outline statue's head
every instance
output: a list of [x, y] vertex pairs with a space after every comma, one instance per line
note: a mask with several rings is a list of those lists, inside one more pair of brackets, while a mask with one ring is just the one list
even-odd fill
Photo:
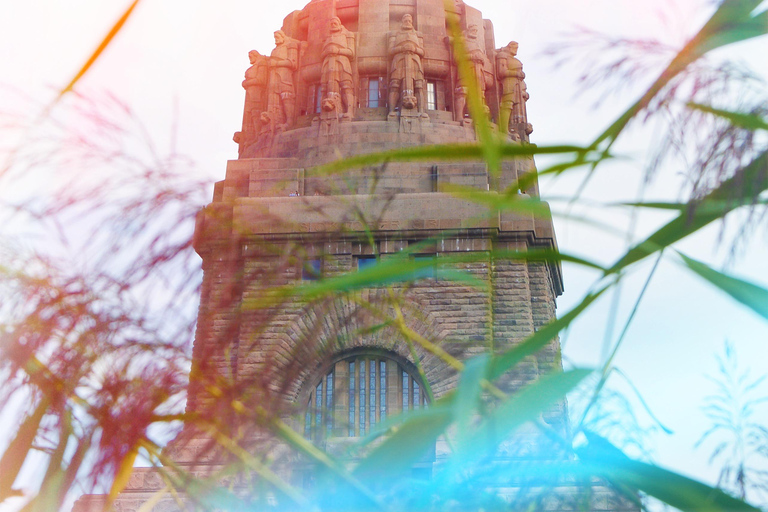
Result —
[[414, 28], [413, 25], [413, 19], [411, 15], [410, 14], [406, 14], [402, 17], [401, 22], [401, 28], [404, 30], [411, 30]]
[[510, 41], [506, 47], [505, 47], [507, 51], [513, 55], [516, 55], [518, 50], [518, 43], [514, 41]]
[[274, 32], [274, 34], [275, 44], [278, 46], [284, 43], [286, 38], [285, 34], [282, 30], [278, 30]]
[[260, 114], [260, 120], [262, 124], [268, 123], [271, 121], [271, 117], [269, 113], [265, 111]]
[[261, 55], [257, 50], [251, 50], [248, 55], [249, 55], [249, 60], [251, 64], [255, 64]]
[[478, 26], [474, 24], [472, 24], [467, 28], [465, 36], [469, 39], [477, 39], [479, 30], [478, 31]]
[[330, 31], [333, 32], [337, 32], [341, 31], [342, 27], [341, 20], [337, 17], [332, 17], [330, 21]]

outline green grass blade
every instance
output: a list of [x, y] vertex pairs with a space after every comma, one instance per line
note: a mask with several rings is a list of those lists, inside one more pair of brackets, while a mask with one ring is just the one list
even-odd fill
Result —
[[728, 213], [739, 206], [750, 203], [768, 187], [768, 151], [765, 151], [733, 176], [721, 183], [719, 187], [699, 201], [703, 208], [694, 208], [690, 213], [684, 212], [651, 235], [644, 241], [633, 247], [610, 268], [606, 273], [616, 273], [658, 251], [668, 247]]
[[501, 194], [495, 191], [486, 191], [478, 189], [474, 187], [446, 184], [441, 187], [441, 191], [448, 193], [461, 199], [465, 199], [475, 203], [484, 205], [492, 211], [507, 211], [518, 212], [524, 214], [533, 215], [538, 218], [551, 219], [551, 212], [547, 203], [537, 198], [531, 197], [524, 197], [515, 193], [513, 194]]
[[[307, 170], [308, 175], [317, 176], [335, 174], [345, 171], [386, 162], [447, 161], [482, 161], [484, 157], [483, 147], [475, 142], [467, 144], [452, 144], [408, 147], [398, 149], [352, 156]], [[508, 158], [523, 157], [528, 157], [539, 154], [587, 154], [590, 150], [581, 146], [569, 145], [546, 146], [505, 144], [500, 147], [501, 155]]]
[[353, 474], [360, 478], [371, 478], [379, 480], [401, 477], [409, 478], [411, 466], [434, 448], [434, 444], [439, 437], [453, 420], [453, 410], [447, 407], [434, 404], [432, 406], [415, 414], [410, 414], [406, 422], [397, 428], [393, 434], [377, 447], [354, 469]]
[[754, 16], [753, 12], [762, 0], [725, 0], [697, 34], [683, 47], [642, 96], [607, 128], [592, 144], [595, 148], [603, 142], [607, 142], [604, 149], [608, 149], [631, 120], [648, 106], [651, 102], [671, 81], [675, 77], [710, 50], [729, 44], [765, 34], [768, 27], [766, 11]]
[[456, 441], [457, 451], [462, 451], [467, 449], [470, 442], [470, 427], [478, 411], [483, 388], [482, 384], [485, 378], [490, 360], [488, 353], [473, 358], [465, 363], [465, 368], [461, 375], [453, 404], [454, 420], [457, 426], [457, 437]]
[[592, 433], [585, 432], [589, 442], [587, 446], [576, 450], [583, 467], [590, 472], [612, 481], [639, 490], [683, 511], [700, 512], [726, 512], [743, 511], [758, 512], [758, 509], [717, 489], [673, 472], [658, 467], [654, 465], [632, 460], [603, 438]]
[[474, 446], [472, 450], [464, 452], [464, 457], [459, 461], [461, 466], [477, 461], [485, 457], [493, 455], [499, 443], [508, 438], [513, 432], [526, 423], [538, 419], [540, 415], [560, 400], [564, 400], [566, 394], [572, 390], [585, 378], [592, 373], [592, 370], [579, 369], [568, 371], [556, 371], [541, 377], [524, 388], [505, 399], [488, 415], [474, 433], [473, 438]]
[[557, 336], [560, 331], [564, 329], [603, 293], [611, 286], [607, 285], [598, 291], [588, 295], [575, 307], [563, 316], [552, 321], [530, 336], [520, 344], [506, 352], [493, 358], [491, 366], [488, 376], [489, 380], [495, 380], [526, 357], [535, 353]]
[[743, 304], [768, 321], [768, 290], [745, 280], [739, 279], [720, 272], [701, 262], [688, 257], [682, 253], [678, 252], [684, 263], [688, 268], [739, 302]]
[[768, 13], [764, 12], [754, 14], [755, 9], [761, 4], [761, 0], [725, 0], [720, 5], [717, 10], [693, 40], [691, 46], [702, 55], [707, 52], [720, 47], [768, 34]]
[[768, 130], [768, 123], [758, 115], [724, 110], [701, 104], [690, 102], [686, 104], [690, 108], [715, 115], [728, 120], [732, 125], [753, 131], [760, 130]]

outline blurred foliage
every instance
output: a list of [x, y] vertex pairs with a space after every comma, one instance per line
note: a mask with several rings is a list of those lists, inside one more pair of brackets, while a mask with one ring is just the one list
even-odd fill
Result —
[[[222, 379], [207, 390], [220, 398], [209, 415], [183, 413], [194, 311], [183, 307], [200, 289], [189, 239], [203, 184], [190, 182], [177, 155], [160, 158], [147, 140], [120, 145], [128, 112], [108, 97], [101, 106], [70, 92], [124, 23], [137, 3], [133, 2], [42, 121], [52, 132], [27, 137], [3, 165], [0, 182], [20, 184], [30, 192], [2, 204], [3, 223], [33, 220], [32, 243], [19, 244], [18, 232], [6, 237], [0, 269], [0, 379], [0, 411], [17, 421], [0, 460], [0, 501], [22, 494], [18, 478], [25, 463], [36, 466], [37, 486], [23, 510], [61, 509], [68, 493], [107, 486], [112, 499], [124, 489], [139, 454], [155, 465], [166, 486], [158, 496], [185, 494], [204, 510], [251, 510], [262, 507], [291, 510], [443, 510], [540, 509], [559, 499], [558, 488], [565, 481], [583, 488], [574, 507], [588, 506], [591, 484], [604, 481], [632, 503], [647, 495], [682, 510], [758, 510], [746, 503], [745, 452], [755, 433], [739, 423], [749, 410], [730, 411], [737, 388], [722, 387], [707, 406], [714, 424], [703, 440], [724, 429], [734, 437], [716, 448], [713, 458], [725, 457], [723, 484], [742, 498], [628, 456], [595, 429], [619, 427], [601, 413], [615, 355], [625, 336], [618, 337], [602, 369], [575, 369], [549, 374], [509, 396], [497, 386], [499, 379], [548, 343], [643, 260], [670, 255], [672, 246], [733, 211], [764, 203], [768, 179], [764, 109], [721, 104], [712, 92], [735, 79], [723, 71], [703, 74], [708, 51], [766, 34], [768, 14], [753, 0], [725, 0], [693, 38], [675, 54], [646, 91], [588, 146], [541, 147], [511, 143], [494, 131], [470, 78], [465, 58], [458, 63], [470, 90], [469, 107], [479, 136], [477, 145], [412, 148], [357, 157], [315, 170], [320, 174], [336, 174], [356, 167], [396, 161], [484, 158], [493, 174], [503, 159], [548, 154], [561, 156], [561, 162], [541, 174], [599, 167], [631, 122], [673, 112], [681, 120], [702, 119], [703, 130], [670, 132], [662, 152], [686, 146], [701, 155], [688, 167], [693, 179], [688, 201], [679, 204], [635, 203], [627, 209], [668, 208], [677, 216], [606, 267], [558, 253], [491, 253], [491, 257], [551, 262], [569, 261], [600, 270], [600, 277], [581, 302], [510, 350], [460, 361], [407, 326], [395, 284], [412, 280], [427, 262], [388, 260], [353, 275], [328, 278], [301, 286], [270, 288], [253, 308], [264, 311], [293, 297], [321, 301], [344, 295], [377, 319], [377, 328], [394, 328], [412, 347], [419, 346], [462, 372], [457, 389], [423, 409], [394, 419], [359, 443], [364, 456], [352, 467], [315, 446], [291, 428], [265, 404], [255, 406], [233, 382]], [[195, 478], [159, 448], [186, 423], [205, 433], [232, 463], [211, 478]], [[315, 485], [305, 491], [281, 479], [266, 453], [246, 444], [237, 424], [263, 427], [317, 468]], [[767, 290], [717, 271], [682, 254], [682, 265], [764, 317]], [[535, 429], [559, 456], [548, 460], [502, 461], [492, 457], [501, 444], [520, 429]], [[452, 189], [451, 193], [495, 210], [542, 212], [543, 203], [516, 194], [526, 183], [516, 183], [503, 192]], [[565, 435], [542, 420], [548, 410], [585, 382], [586, 399], [581, 420]], [[411, 468], [441, 438], [449, 440], [452, 456], [428, 479], [413, 478]], [[242, 471], [258, 475], [247, 495], [218, 482]], [[376, 285], [386, 292], [386, 308], [375, 308], [355, 292]], [[81, 133], [57, 122], [56, 113], [69, 108], [79, 110]], [[722, 381], [745, 385], [725, 356]], [[463, 55], [459, 27], [451, 26], [457, 56]], [[109, 165], [110, 177], [84, 172], [96, 165]], [[44, 181], [31, 184], [28, 176], [53, 166]], [[517, 489], [512, 506], [497, 491], [501, 488]]]
[[768, 427], [759, 423], [755, 417], [768, 400], [764, 391], [767, 375], [752, 377], [749, 370], [742, 367], [737, 360], [736, 349], [731, 342], [726, 341], [723, 354], [717, 356], [718, 374], [708, 377], [717, 389], [705, 398], [703, 409], [711, 424], [698, 441], [697, 446], [705, 444], [713, 445], [709, 463], [716, 463], [720, 470], [718, 485], [735, 492], [744, 500], [748, 495], [764, 506], [768, 497], [768, 470], [763, 469], [768, 456]]

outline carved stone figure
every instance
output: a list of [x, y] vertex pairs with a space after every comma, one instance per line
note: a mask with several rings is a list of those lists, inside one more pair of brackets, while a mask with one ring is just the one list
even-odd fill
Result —
[[497, 71], [497, 77], [501, 87], [501, 101], [499, 119], [499, 129], [510, 134], [515, 138], [519, 138], [521, 134], [517, 133], [518, 126], [527, 122], [525, 114], [525, 101], [527, 97], [524, 80], [525, 74], [522, 68], [522, 64], [516, 57], [518, 46], [517, 42], [513, 41], [499, 50], [496, 57]]
[[323, 59], [321, 78], [325, 91], [325, 98], [335, 101], [336, 97], [343, 98], [343, 117], [351, 118], [354, 112], [355, 94], [353, 83], [352, 61], [355, 54], [355, 34], [343, 27], [338, 16], [330, 19], [330, 34], [324, 43], [322, 55]]
[[339, 95], [325, 97], [321, 104], [322, 111], [319, 122], [320, 122], [320, 135], [335, 135], [338, 131], [338, 123], [342, 115], [342, 111], [343, 109]]
[[[486, 70], [491, 71], [491, 64], [487, 57], [483, 48], [483, 42], [478, 38], [479, 30], [477, 25], [472, 24], [463, 33], [464, 37], [465, 47], [471, 64], [474, 77], [482, 100], [487, 112], [489, 108], [485, 104], [485, 93], [487, 84], [486, 79]], [[456, 101], [456, 113], [458, 120], [462, 120], [464, 116], [466, 104], [467, 87], [463, 82], [460, 75], [457, 78]]]
[[265, 109], [266, 92], [269, 74], [268, 62], [268, 58], [254, 49], [248, 53], [251, 66], [245, 71], [245, 80], [241, 83], [246, 93], [242, 133], [240, 137], [243, 145], [247, 145], [255, 141], [259, 129], [258, 125], [259, 113]]
[[423, 36], [414, 29], [412, 16], [406, 13], [401, 19], [401, 29], [389, 36], [389, 55], [391, 59], [390, 89], [389, 96], [389, 116], [396, 116], [395, 110], [400, 102], [404, 110], [418, 109], [418, 113], [423, 117], [428, 117], [426, 113], [425, 82], [422, 61], [424, 54]]
[[259, 119], [260, 129], [257, 138], [257, 149], [262, 150], [270, 147], [273, 139], [275, 129], [272, 117], [268, 112], [262, 112]]
[[276, 47], [271, 53], [268, 63], [270, 72], [269, 81], [269, 93], [268, 110], [273, 122], [278, 124], [284, 128], [290, 127], [294, 121], [295, 103], [296, 96], [294, 82], [294, 74], [298, 66], [298, 41], [287, 37], [281, 29], [273, 33]]

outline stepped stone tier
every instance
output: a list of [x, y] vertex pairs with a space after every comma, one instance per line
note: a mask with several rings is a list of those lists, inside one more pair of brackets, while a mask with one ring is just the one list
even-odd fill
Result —
[[[266, 425], [275, 416], [319, 446], [352, 464], [356, 456], [346, 448], [386, 418], [403, 410], [424, 407], [456, 387], [457, 371], [438, 355], [439, 351], [461, 361], [480, 353], [511, 348], [555, 318], [555, 299], [563, 290], [560, 265], [514, 258], [511, 253], [557, 248], [550, 218], [496, 211], [446, 191], [453, 186], [536, 198], [538, 189], [532, 157], [503, 162], [499, 175], [491, 175], [483, 161], [419, 161], [362, 166], [343, 173], [316, 173], [312, 168], [341, 158], [413, 146], [477, 142], [467, 107], [468, 84], [458, 75], [448, 23], [453, 18], [463, 31], [472, 75], [493, 124], [515, 144], [527, 145], [532, 128], [527, 118], [525, 77], [515, 41], [499, 47], [495, 41], [492, 24], [476, 9], [457, 0], [447, 8], [441, 0], [314, 0], [285, 18], [270, 53], [250, 52], [244, 83], [245, 101], [242, 127], [235, 135], [240, 158], [228, 162], [225, 179], [215, 185], [213, 201], [199, 215], [193, 244], [203, 261], [204, 276], [186, 412], [213, 421], [221, 434], [232, 437], [259, 461], [270, 460], [270, 471], [295, 486], [311, 485], [314, 464], [277, 440]], [[193, 421], [163, 452], [175, 466], [246, 496], [260, 481], [252, 468], [233, 472], [235, 458], [208, 429]], [[287, 285], [354, 273], [380, 259], [384, 262], [405, 254], [404, 261], [426, 262], [415, 281], [384, 287], [359, 287], [327, 296], [281, 296]], [[175, 511], [196, 502], [189, 494], [162, 494], [167, 482], [157, 469], [136, 469], [112, 509], [132, 512], [154, 499], [144, 510]], [[554, 338], [543, 350], [519, 363], [499, 384], [510, 393], [544, 374], [561, 369], [559, 341]], [[558, 457], [556, 449], [533, 428], [502, 445], [497, 460]], [[634, 509], [604, 487], [593, 486], [589, 497], [591, 510]], [[573, 510], [577, 493], [567, 484], [548, 493], [546, 510]], [[443, 439], [415, 468], [426, 478], [450, 453]], [[567, 435], [566, 404], [561, 402], [542, 418], [556, 431]], [[76, 503], [76, 511], [100, 510], [105, 497], [85, 496]], [[487, 285], [478, 287], [441, 274], [448, 269]], [[404, 329], [437, 349], [407, 342]], [[388, 321], [396, 312], [404, 319], [400, 329]]]

